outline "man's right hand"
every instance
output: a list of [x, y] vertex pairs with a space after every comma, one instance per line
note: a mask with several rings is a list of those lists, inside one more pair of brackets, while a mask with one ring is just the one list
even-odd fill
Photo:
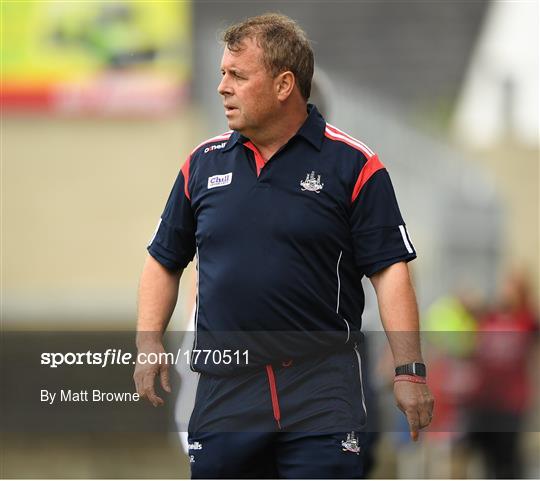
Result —
[[[136, 366], [133, 377], [136, 387], [137, 392], [143, 399], [146, 398], [155, 407], [164, 404], [164, 400], [156, 394], [154, 386], [156, 376], [159, 376], [160, 382], [162, 389], [168, 393], [171, 392], [169, 377], [169, 366], [166, 361], [166, 355], [159, 355], [166, 352], [161, 341], [151, 341], [149, 342], [143, 342], [139, 344]], [[147, 362], [149, 354], [154, 353], [159, 361], [155, 363], [151, 363]]]
[[146, 362], [148, 354], [155, 353], [158, 360], [160, 353], [166, 354], [163, 345], [162, 337], [176, 305], [180, 278], [182, 274], [182, 270], [171, 272], [150, 255], [148, 255], [144, 266], [139, 288], [137, 330], [136, 344], [138, 351], [137, 362], [133, 376], [137, 391], [142, 398], [148, 399], [155, 407], [164, 404], [163, 399], [156, 395], [154, 387], [155, 377], [159, 376], [163, 390], [167, 392], [171, 392], [169, 380], [169, 368], [165, 354], [161, 357], [160, 362], [152, 364]]

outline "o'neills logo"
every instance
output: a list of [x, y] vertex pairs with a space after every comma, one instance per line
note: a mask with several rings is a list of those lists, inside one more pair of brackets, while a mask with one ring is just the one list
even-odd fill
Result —
[[225, 147], [226, 143], [227, 142], [223, 142], [223, 143], [215, 145], [213, 145], [204, 149], [204, 153], [208, 153], [208, 152], [221, 149]]
[[224, 186], [231, 184], [232, 180], [232, 173], [233, 172], [225, 174], [212, 176], [208, 178], [208, 189]]

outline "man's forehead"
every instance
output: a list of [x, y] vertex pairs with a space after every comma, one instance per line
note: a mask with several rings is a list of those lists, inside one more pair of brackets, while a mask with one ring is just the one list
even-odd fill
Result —
[[252, 64], [257, 63], [262, 65], [262, 50], [254, 39], [246, 38], [231, 50], [228, 46], [224, 46], [224, 51], [222, 59], [222, 66], [238, 66], [241, 64]]

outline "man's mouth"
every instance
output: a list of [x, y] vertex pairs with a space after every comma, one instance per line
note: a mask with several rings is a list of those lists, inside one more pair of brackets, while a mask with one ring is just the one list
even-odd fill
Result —
[[225, 116], [228, 117], [234, 115], [239, 110], [235, 107], [229, 106], [225, 106]]

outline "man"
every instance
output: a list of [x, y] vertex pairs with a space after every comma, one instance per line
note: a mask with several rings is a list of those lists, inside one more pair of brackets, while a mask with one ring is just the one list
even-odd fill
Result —
[[[358, 347], [364, 298], [361, 285], [362, 275], [370, 277], [376, 291], [381, 318], [389, 340], [397, 369], [394, 390], [398, 406], [406, 413], [413, 439], [430, 421], [434, 402], [426, 385], [419, 340], [417, 306], [406, 263], [415, 257], [387, 172], [375, 153], [361, 142], [325, 122], [314, 106], [308, 104], [314, 63], [312, 50], [303, 31], [289, 17], [270, 14], [249, 19], [226, 30], [219, 89], [230, 131], [195, 147], [179, 174], [152, 242], [140, 282], [137, 346], [140, 352], [164, 352], [161, 339], [176, 302], [181, 271], [197, 254], [198, 288], [195, 343], [191, 357], [191, 367], [201, 373], [189, 431], [192, 478], [252, 477], [317, 478], [360, 478], [363, 470], [362, 431], [366, 421]], [[164, 402], [154, 391], [154, 377], [159, 376], [163, 390], [170, 392], [167, 365], [137, 365], [134, 376], [138, 392], [156, 406]], [[197, 354], [205, 350], [211, 353], [209, 362]], [[226, 356], [236, 352], [232, 363]]]

